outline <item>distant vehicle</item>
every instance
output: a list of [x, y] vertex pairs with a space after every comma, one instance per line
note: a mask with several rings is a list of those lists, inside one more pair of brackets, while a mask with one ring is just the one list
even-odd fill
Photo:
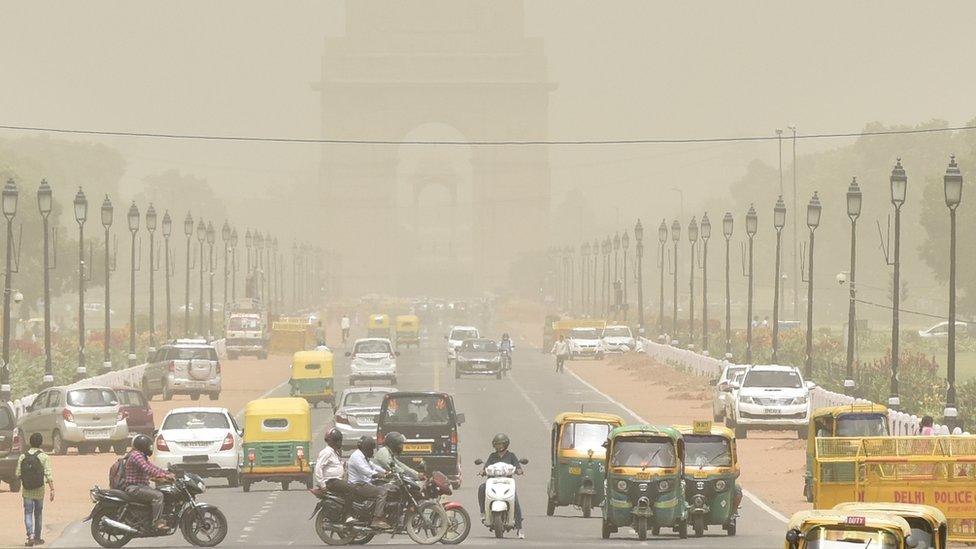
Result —
[[571, 359], [586, 358], [594, 358], [601, 360], [605, 357], [606, 348], [604, 343], [600, 336], [600, 332], [595, 328], [591, 328], [581, 327], [572, 329], [567, 337], [569, 344], [570, 355]]
[[712, 401], [713, 415], [714, 422], [720, 422], [724, 421], [726, 410], [729, 405], [732, 393], [732, 383], [737, 374], [744, 374], [748, 368], [748, 365], [743, 365], [727, 363], [724, 367], [722, 373], [714, 382], [715, 387]]
[[118, 396], [120, 408], [126, 420], [130, 435], [140, 434], [144, 434], [151, 437], [155, 430], [154, 418], [152, 409], [149, 405], [147, 400], [141, 390], [130, 388], [114, 388], [115, 391]]
[[745, 439], [749, 429], [768, 430], [795, 430], [801, 440], [808, 437], [809, 393], [814, 386], [813, 382], [805, 382], [798, 368], [790, 366], [770, 365], [757, 365], [750, 367], [739, 384], [733, 382], [734, 396], [727, 420], [734, 429], [736, 438]]
[[0, 480], [8, 484], [11, 492], [19, 492], [21, 483], [20, 479], [15, 476], [17, 463], [21, 452], [21, 441], [16, 426], [16, 420], [13, 408], [9, 402], [0, 402]]
[[385, 394], [396, 392], [397, 389], [389, 387], [351, 387], [344, 390], [336, 400], [338, 407], [334, 415], [334, 425], [343, 435], [343, 448], [350, 448], [355, 447], [362, 436], [376, 437], [378, 415]]
[[211, 400], [218, 400], [221, 390], [221, 369], [216, 349], [204, 340], [196, 339], [179, 339], [171, 343], [161, 346], [151, 358], [144, 371], [142, 382], [142, 391], [148, 400], [155, 395], [162, 395], [163, 400], [171, 400], [174, 394], [187, 394], [194, 400], [198, 400], [202, 394], [208, 394]]
[[344, 354], [351, 359], [349, 383], [353, 385], [362, 380], [388, 380], [395, 385], [397, 381], [397, 371], [396, 358], [400, 353], [395, 351], [391, 342], [388, 338], [364, 338], [356, 340], [352, 351], [348, 351]]
[[453, 398], [449, 393], [435, 392], [396, 392], [385, 395], [381, 406], [377, 430], [377, 443], [381, 444], [388, 433], [398, 431], [406, 438], [401, 459], [410, 467], [440, 472], [448, 476], [454, 486], [459, 486], [461, 481], [459, 454], [458, 426], [464, 422], [464, 415], [455, 411]]
[[494, 375], [497, 379], [501, 379], [503, 371], [501, 352], [496, 342], [490, 339], [468, 339], [463, 341], [456, 352], [455, 367], [455, 378], [459, 378], [463, 375]]
[[155, 464], [163, 468], [171, 467], [175, 470], [186, 471], [205, 477], [222, 477], [227, 479], [230, 487], [237, 487], [240, 479], [238, 467], [242, 459], [242, 431], [226, 408], [213, 407], [188, 407], [172, 409], [164, 418], [154, 442], [155, 448], [152, 459]]
[[33, 433], [41, 433], [46, 448], [55, 454], [64, 455], [70, 446], [75, 446], [80, 453], [92, 453], [96, 447], [104, 453], [112, 449], [118, 454], [124, 454], [128, 445], [129, 431], [115, 391], [108, 387], [92, 386], [80, 388], [55, 387], [41, 391], [17, 422], [21, 441], [27, 441]]
[[602, 340], [607, 353], [617, 353], [628, 352], [635, 349], [636, 343], [630, 328], [625, 325], [612, 325], [605, 328], [602, 335]]
[[448, 343], [447, 352], [447, 365], [450, 366], [455, 358], [457, 350], [465, 339], [476, 339], [480, 337], [478, 329], [472, 326], [453, 326], [448, 336], [444, 336]]
[[255, 356], [263, 361], [268, 355], [268, 349], [269, 331], [267, 311], [259, 300], [247, 298], [249, 299], [240, 299], [229, 305], [226, 320], [226, 330], [225, 342], [228, 358], [233, 360], [242, 355]]
[[[919, 336], [923, 338], [931, 338], [935, 339], [948, 337], [949, 321], [944, 321], [934, 325], [927, 329], [918, 331]], [[959, 336], [968, 334], [968, 326], [966, 322], [956, 321], [956, 335]]]

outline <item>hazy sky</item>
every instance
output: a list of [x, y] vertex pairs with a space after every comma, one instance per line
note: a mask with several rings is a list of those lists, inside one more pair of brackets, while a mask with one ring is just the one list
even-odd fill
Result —
[[[976, 2], [848, 1], [820, 2], [695, 2], [525, 0], [525, 34], [544, 38], [551, 80], [559, 86], [551, 95], [550, 139], [724, 136], [767, 134], [794, 122], [802, 133], [858, 130], [871, 121], [912, 124], [939, 117], [958, 125], [975, 115], [976, 79], [967, 69], [974, 50], [970, 28], [976, 17]], [[0, 75], [0, 124], [176, 133], [313, 137], [321, 136], [319, 99], [309, 85], [319, 78], [323, 38], [344, 34], [342, 1], [137, 2], [128, 1], [0, 2]], [[677, 194], [644, 192], [647, 201], [621, 200], [622, 193], [687, 185], [686, 208], [699, 196], [724, 189], [755, 156], [775, 164], [776, 144], [754, 145], [552, 147], [551, 153], [554, 203], [566, 189], [578, 186], [600, 192], [598, 230], [609, 230], [617, 213], [628, 220], [638, 215], [655, 218], [677, 205]], [[147, 139], [103, 138], [128, 158], [130, 181], [173, 167], [206, 176], [220, 192], [315, 176], [317, 152], [314, 146], [185, 142]]]

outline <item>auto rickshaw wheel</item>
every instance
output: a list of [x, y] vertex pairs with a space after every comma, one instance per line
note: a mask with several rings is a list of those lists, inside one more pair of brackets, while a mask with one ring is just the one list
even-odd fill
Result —
[[552, 515], [553, 517], [556, 507], [556, 503], [550, 497], [547, 501], [547, 506], [546, 515], [551, 517]]
[[656, 526], [655, 526], [651, 528], [651, 534], [656, 537], [660, 535], [660, 527]]
[[290, 483], [289, 481], [282, 481], [281, 483], [281, 487], [283, 491], [288, 491]]
[[246, 493], [250, 492], [250, 487], [251, 483], [250, 482], [245, 480], [241, 482], [242, 490]]
[[748, 431], [744, 426], [735, 425], [734, 430], [735, 437], [738, 439], [746, 439]]
[[240, 474], [236, 471], [232, 471], [234, 472], [229, 473], [227, 477], [228, 482], [228, 486], [232, 488], [239, 486], [240, 482]]
[[735, 518], [732, 518], [725, 526], [724, 528], [729, 536], [736, 536], [736, 528], [737, 522]]
[[647, 517], [635, 517], [634, 522], [634, 529], [636, 532], [639, 540], [643, 541], [647, 539]]
[[704, 516], [700, 515], [693, 518], [693, 528], [695, 537], [702, 537], [705, 531]]
[[611, 532], [611, 528], [609, 523], [605, 517], [602, 521], [602, 539], [609, 539]]
[[582, 512], [584, 518], [590, 518], [592, 509], [592, 496], [589, 494], [584, 494], [580, 500], [580, 504]]
[[686, 520], [682, 520], [678, 525], [676, 529], [680, 539], [686, 539], [688, 536], [688, 525]]

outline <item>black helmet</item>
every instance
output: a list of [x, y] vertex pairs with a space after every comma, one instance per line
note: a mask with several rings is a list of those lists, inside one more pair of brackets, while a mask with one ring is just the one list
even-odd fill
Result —
[[493, 438], [492, 442], [492, 446], [495, 447], [499, 445], [503, 445], [504, 449], [507, 450], [510, 444], [510, 439], [506, 434], [502, 433], [497, 433]]
[[341, 432], [337, 429], [333, 427], [325, 434], [324, 439], [326, 443], [334, 449], [337, 450], [341, 449], [343, 440], [343, 436]]
[[375, 440], [371, 437], [367, 435], [361, 437], [358, 443], [358, 449], [368, 458], [372, 458], [374, 454], [376, 448], [376, 444]]
[[510, 338], [508, 333], [503, 333], [502, 338], [504, 340], [508, 340]]
[[133, 438], [132, 445], [133, 448], [143, 453], [147, 456], [151, 456], [153, 452], [152, 441], [149, 436], [142, 434], [138, 434]]
[[387, 434], [384, 439], [384, 444], [394, 455], [398, 455], [402, 452], [404, 444], [406, 440], [403, 434], [394, 431]]

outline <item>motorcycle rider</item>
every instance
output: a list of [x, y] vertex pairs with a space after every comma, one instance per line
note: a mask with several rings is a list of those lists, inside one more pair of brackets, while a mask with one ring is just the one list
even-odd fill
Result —
[[565, 340], [565, 336], [561, 334], [558, 339], [554, 344], [550, 352], [556, 356], [556, 372], [563, 372], [563, 363], [570, 354], [569, 343]]
[[381, 529], [389, 529], [390, 525], [382, 518], [388, 492], [393, 487], [389, 484], [375, 485], [370, 482], [375, 475], [382, 475], [386, 473], [384, 469], [370, 461], [374, 456], [376, 445], [375, 440], [369, 436], [362, 436], [359, 441], [357, 448], [351, 455], [347, 463], [347, 479], [357, 497], [364, 499], [375, 499], [374, 516], [370, 526]]
[[386, 471], [396, 471], [404, 475], [417, 479], [421, 479], [423, 475], [402, 463], [398, 458], [402, 451], [406, 438], [401, 433], [393, 431], [387, 434], [384, 439], [382, 447], [376, 450], [373, 460], [375, 464], [381, 467]]
[[314, 470], [314, 482], [316, 487], [334, 492], [343, 492], [342, 480], [344, 469], [340, 458], [343, 436], [340, 430], [333, 427], [325, 434], [324, 438], [326, 445], [317, 457]]
[[515, 348], [514, 343], [510, 338], [509, 333], [503, 333], [499, 346], [500, 351], [507, 352], [508, 354], [508, 363], [507, 368], [511, 369], [512, 358], [512, 354]]
[[131, 449], [125, 461], [124, 490], [131, 500], [149, 504], [152, 512], [152, 525], [157, 530], [166, 530], [166, 522], [160, 518], [163, 510], [164, 496], [162, 492], [150, 486], [150, 479], [164, 479], [173, 480], [176, 476], [149, 462], [148, 458], [153, 454], [152, 441], [147, 435], [139, 434], [133, 440]]
[[[516, 455], [509, 451], [510, 439], [505, 433], [498, 433], [493, 437], [492, 444], [495, 451], [491, 453], [485, 461], [484, 467], [501, 462], [514, 466], [516, 474], [523, 475], [523, 470]], [[522, 531], [522, 515], [517, 493], [515, 499], [514, 519], [515, 523], [514, 525], [519, 539], [524, 539], [525, 537]], [[486, 483], [482, 483], [479, 487], [478, 494], [478, 499], [482, 517], [484, 517], [485, 509], [485, 501]], [[484, 471], [480, 474], [484, 475]]]

